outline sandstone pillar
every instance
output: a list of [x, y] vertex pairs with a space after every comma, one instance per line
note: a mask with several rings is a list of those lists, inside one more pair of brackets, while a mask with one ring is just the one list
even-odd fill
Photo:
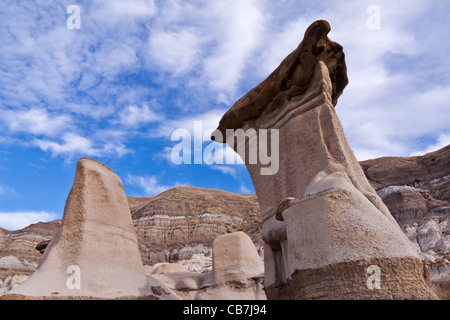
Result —
[[201, 300], [266, 300], [266, 296], [263, 290], [262, 281], [264, 273], [264, 265], [262, 260], [258, 254], [257, 250], [250, 237], [242, 231], [229, 234], [225, 234], [218, 237], [213, 241], [213, 262], [212, 272], [206, 275], [202, 283], [201, 289], [205, 289], [197, 294], [196, 299]]
[[28, 299], [38, 298], [51, 299], [102, 299], [147, 297], [152, 295], [151, 288], [148, 283], [138, 248], [137, 240], [126, 196], [120, 179], [114, 172], [104, 165], [91, 159], [81, 159], [78, 163], [74, 183], [66, 203], [62, 225], [60, 229], [48, 246], [35, 273], [23, 284], [7, 294]]
[[[265, 288], [268, 299], [432, 299], [436, 297], [427, 285], [422, 263], [416, 250], [402, 232], [386, 207], [368, 182], [345, 138], [342, 126], [334, 109], [341, 94], [348, 83], [344, 53], [341, 46], [328, 38], [330, 27], [327, 21], [316, 21], [308, 29], [302, 42], [269, 77], [237, 102], [224, 116], [212, 137], [215, 141], [228, 143], [241, 155], [250, 173], [259, 200], [265, 245]], [[248, 158], [253, 148], [262, 148], [256, 144], [263, 133], [269, 136], [279, 136], [279, 170], [270, 175], [260, 169], [266, 167], [260, 162], [252, 163]], [[232, 130], [253, 131], [244, 147], [235, 144]], [[374, 288], [367, 282], [373, 270], [380, 270], [380, 288]], [[275, 151], [269, 143], [269, 153]], [[277, 129], [277, 135], [270, 131]]]

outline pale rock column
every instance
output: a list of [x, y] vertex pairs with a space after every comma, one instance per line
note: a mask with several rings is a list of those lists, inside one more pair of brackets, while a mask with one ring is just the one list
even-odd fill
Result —
[[[126, 195], [120, 178], [108, 167], [94, 160], [85, 158], [78, 161], [74, 182], [65, 206], [63, 221], [60, 229], [48, 246], [35, 273], [22, 285], [7, 294], [16, 298], [75, 299], [107, 299], [122, 298], [131, 299], [143, 297], [150, 298], [162, 298], [164, 290], [153, 290], [147, 279], [138, 248], [137, 238], [133, 225]], [[154, 297], [153, 291], [161, 293], [161, 297]]]
[[[238, 152], [245, 162], [251, 176], [259, 200], [265, 247], [265, 291], [269, 299], [436, 299], [435, 295], [429, 288], [423, 265], [416, 250], [400, 229], [388, 210], [367, 180], [345, 137], [342, 126], [334, 109], [348, 81], [346, 73], [345, 56], [340, 45], [330, 40], [327, 35], [331, 29], [327, 21], [316, 21], [308, 29], [302, 42], [268, 78], [242, 98], [225, 114], [211, 138], [218, 142], [226, 142]], [[264, 130], [269, 130], [268, 137], [279, 137], [278, 144], [268, 143], [268, 153], [279, 154], [278, 170], [270, 174], [263, 170], [267, 165], [251, 162], [250, 155], [255, 148], [261, 148], [260, 138]], [[232, 130], [241, 129], [247, 132], [254, 131], [246, 141], [245, 146], [235, 144]], [[380, 285], [370, 285], [372, 270], [379, 271]]]
[[259, 255], [255, 246], [249, 236], [242, 231], [218, 236], [213, 242], [213, 247], [212, 272], [206, 275], [202, 281], [200, 290], [196, 296], [196, 300], [266, 300], [266, 296], [263, 290], [262, 280], [264, 276], [264, 263]]

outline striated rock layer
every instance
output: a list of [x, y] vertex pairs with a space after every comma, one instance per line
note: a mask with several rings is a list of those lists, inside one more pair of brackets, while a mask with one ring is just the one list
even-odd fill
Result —
[[249, 234], [257, 247], [262, 246], [258, 207], [256, 196], [230, 193], [225, 191], [187, 187], [175, 187], [155, 197], [147, 198], [128, 198], [132, 214], [134, 225], [136, 229], [143, 262], [150, 265], [160, 262], [178, 262], [189, 259], [196, 254], [211, 258], [211, 249], [213, 240], [222, 234], [243, 231]]
[[[450, 174], [450, 146], [422, 157], [400, 158], [389, 157], [367, 161], [360, 163], [367, 177], [407, 236], [418, 248], [425, 249], [423, 259], [431, 270], [431, 279], [435, 290], [441, 299], [450, 299], [450, 281], [447, 274], [450, 257], [448, 251], [438, 249], [449, 234], [447, 219], [449, 203], [443, 197], [439, 198], [439, 194], [448, 194], [450, 186], [446, 177]], [[141, 256], [145, 265], [171, 261], [186, 265], [191, 272], [191, 277], [210, 271], [212, 267], [212, 243], [219, 227], [226, 225], [220, 220], [213, 221], [202, 232], [210, 241], [200, 240], [200, 244], [189, 239], [185, 245], [176, 239], [172, 242], [169, 236], [175, 228], [186, 222], [182, 220], [175, 224], [166, 223], [163, 232], [161, 228], [162, 223], [149, 223], [135, 222]], [[15, 231], [0, 230], [0, 294], [4, 293], [26, 280], [35, 270], [42, 256], [35, 247], [42, 242], [52, 239], [60, 227], [61, 219], [47, 223], [40, 223]], [[183, 187], [176, 189], [175, 194], [187, 194], [177, 195], [180, 207], [195, 210], [195, 206], [182, 204], [186, 200], [190, 205], [193, 197], [199, 202], [208, 201], [212, 211], [218, 210], [224, 215], [240, 213], [244, 215], [243, 225], [236, 224], [234, 227], [249, 234], [257, 247], [262, 245], [259, 219], [259, 206], [255, 195], [244, 196], [223, 191]], [[132, 214], [142, 208], [140, 217], [152, 215], [153, 201], [156, 197], [142, 198], [128, 197]], [[411, 179], [413, 172], [417, 172], [417, 167], [424, 159], [428, 159], [425, 173]], [[162, 244], [156, 242], [156, 235], [159, 231], [166, 233], [166, 242]], [[192, 287], [192, 281], [185, 280], [187, 288]], [[164, 197], [173, 197], [172, 192], [167, 192]], [[151, 238], [144, 237], [146, 233], [151, 234]], [[215, 199], [222, 199], [216, 206]], [[163, 210], [162, 215], [170, 215]], [[237, 204], [228, 207], [227, 203]], [[146, 210], [142, 209], [149, 204]], [[213, 232], [214, 236], [207, 233]], [[189, 291], [190, 296], [194, 295]]]
[[367, 177], [391, 212], [405, 234], [422, 253], [422, 258], [430, 268], [433, 287], [441, 299], [449, 299], [450, 291], [450, 145], [440, 150], [421, 156], [404, 158], [398, 157], [388, 157], [366, 161], [360, 163]]
[[418, 157], [401, 158], [397, 157], [388, 157], [366, 161], [361, 163], [367, 177], [385, 203], [389, 207], [390, 211], [402, 229], [412, 242], [430, 259], [440, 259], [450, 252], [450, 145], [440, 150]]
[[[0, 279], [6, 279], [6, 278], [18, 275], [23, 276], [28, 276], [35, 271], [42, 255], [36, 250], [36, 245], [44, 241], [50, 240], [53, 238], [60, 226], [62, 220], [57, 220], [47, 223], [40, 223], [34, 224], [20, 230], [13, 231], [3, 230], [5, 229], [0, 230]], [[22, 276], [20, 279], [24, 279]]]
[[[368, 182], [347, 141], [334, 108], [347, 83], [345, 59], [342, 47], [327, 37], [330, 27], [327, 21], [317, 21], [309, 27], [301, 44], [268, 78], [242, 98], [224, 115], [211, 139], [228, 143], [241, 157], [246, 164], [255, 187], [261, 209], [262, 235], [265, 245], [265, 290], [269, 299], [356, 299], [360, 298], [387, 299], [432, 299], [437, 298], [428, 285], [426, 273], [416, 249], [402, 232], [385, 205]], [[249, 156], [255, 148], [262, 148], [261, 137], [270, 135], [273, 140], [270, 145], [272, 154], [279, 152], [279, 171], [268, 173], [266, 161], [253, 162]], [[368, 270], [373, 267], [373, 262], [379, 270], [383, 285], [375, 290], [366, 284]], [[250, 134], [244, 145], [235, 145], [235, 133], [229, 129], [240, 129]], [[327, 276], [314, 277], [318, 274]]]

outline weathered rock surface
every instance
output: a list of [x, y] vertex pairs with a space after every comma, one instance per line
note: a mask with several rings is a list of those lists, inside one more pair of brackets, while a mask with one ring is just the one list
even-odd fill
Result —
[[[251, 176], [260, 204], [265, 256], [265, 289], [269, 299], [432, 299], [437, 298], [428, 285], [418, 251], [404, 235], [388, 210], [366, 178], [345, 137], [342, 126], [335, 112], [334, 108], [347, 83], [345, 59], [341, 46], [330, 40], [327, 35], [331, 29], [327, 21], [317, 21], [309, 27], [301, 44], [268, 78], [242, 98], [225, 114], [212, 138], [219, 142], [227, 142], [243, 159]], [[270, 131], [271, 137], [279, 138], [275, 147], [271, 143], [272, 153], [279, 150], [279, 170], [270, 174], [264, 171], [266, 165], [262, 160], [256, 163], [249, 160], [249, 156], [255, 148], [255, 141], [260, 141], [265, 129]], [[368, 267], [374, 265], [380, 267], [383, 278], [383, 286], [374, 290], [366, 285]], [[232, 129], [241, 129], [245, 132], [253, 133], [243, 146], [235, 145]]]
[[[370, 182], [378, 192], [405, 233], [412, 242], [418, 245], [416, 230], [427, 221], [427, 217], [434, 219], [436, 212], [445, 212], [449, 206], [444, 198], [433, 198], [432, 205], [428, 205], [427, 195], [433, 190], [434, 194], [448, 194], [449, 185], [439, 183], [443, 181], [448, 181], [450, 157], [450, 146], [422, 157], [402, 158], [384, 158], [367, 161], [361, 164]], [[40, 223], [15, 231], [0, 230], [0, 259], [5, 257], [12, 256], [16, 257], [21, 263], [18, 268], [0, 265], [0, 294], [11, 289], [11, 282], [16, 286], [28, 278], [35, 270], [24, 270], [23, 265], [27, 265], [26, 260], [33, 266], [37, 266], [42, 256], [35, 248], [41, 242], [53, 238], [62, 222], [58, 220], [47, 223]], [[161, 224], [147, 224], [135, 223], [137, 233], [142, 235], [138, 238], [142, 258], [146, 263], [147, 275], [151, 275], [154, 263], [174, 261], [190, 268], [191, 275], [202, 277], [202, 273], [210, 272], [212, 268], [212, 247], [213, 235], [206, 235], [207, 229], [214, 231], [216, 226], [212, 223], [205, 229], [204, 233], [211, 241], [207, 244], [188, 244], [184, 246], [178, 242], [172, 244], [169, 240], [164, 246], [146, 243], [145, 232], [138, 229], [145, 228], [149, 234], [155, 234], [161, 229]], [[450, 299], [449, 279], [445, 275], [448, 268], [450, 256], [436, 252], [431, 241], [425, 241], [430, 250], [424, 258], [431, 270], [431, 277], [435, 291], [439, 290], [441, 299]], [[245, 196], [242, 208], [237, 205], [232, 207], [234, 212], [249, 213], [249, 217], [244, 219], [248, 226], [241, 226], [242, 230], [251, 235], [253, 242], [262, 245], [259, 222], [259, 209], [256, 195]], [[242, 195], [230, 194], [226, 192], [214, 191], [212, 195], [208, 189], [198, 189], [190, 195], [176, 196], [182, 199], [187, 199], [194, 194], [196, 198], [202, 198], [213, 207], [215, 197], [224, 199], [235, 198], [231, 203], [239, 203]], [[424, 180], [419, 177], [412, 179], [409, 172], [413, 172], [422, 159], [434, 159], [434, 163], [445, 163], [441, 165], [428, 165], [429, 173], [421, 175]], [[152, 204], [154, 198], [136, 198], [128, 197], [132, 214], [147, 204]], [[397, 192], [393, 193], [387, 191], [400, 190], [406, 186], [413, 188], [413, 194], [407, 196]], [[440, 237], [445, 238], [450, 234], [449, 230], [444, 228], [445, 224], [438, 223]], [[226, 200], [221, 200], [217, 207], [222, 206], [219, 211], [227, 215]], [[171, 234], [171, 228], [178, 225], [165, 225], [164, 233]], [[150, 205], [144, 215], [151, 215], [151, 209], [154, 205]], [[186, 187], [176, 191], [182, 193], [192, 189]], [[149, 254], [162, 259], [148, 259]], [[188, 207], [181, 200], [180, 207]], [[153, 226], [156, 231], [148, 231]], [[250, 233], [245, 229], [250, 225]], [[384, 177], [390, 178], [388, 183]], [[163, 210], [162, 215], [168, 215]], [[449, 216], [448, 213], [439, 216]], [[172, 195], [166, 193], [167, 198]], [[220, 219], [215, 222], [221, 224]], [[430, 180], [427, 176], [434, 177]], [[444, 201], [438, 203], [433, 201]]]
[[196, 300], [265, 300], [266, 296], [263, 289], [264, 265], [250, 237], [243, 232], [237, 232], [218, 236], [213, 243], [213, 248], [212, 271], [203, 273], [193, 272], [186, 272], [186, 267], [179, 264], [163, 264], [159, 266], [153, 271], [151, 276], [168, 287], [178, 296], [183, 299]]
[[[161, 285], [157, 286], [148, 280], [139, 253], [136, 234], [133, 225], [127, 199], [120, 178], [106, 166], [91, 159], [81, 159], [78, 163], [73, 186], [67, 200], [61, 227], [46, 249], [37, 269], [23, 284], [8, 293], [7, 299], [85, 299], [150, 298], [176, 298]], [[154, 290], [158, 287], [162, 289], [157, 295]]]
[[[211, 283], [216, 285], [231, 282], [237, 282], [253, 278], [261, 278], [264, 274], [264, 266], [261, 258], [258, 254], [249, 236], [242, 232], [222, 235], [216, 238], [213, 243], [213, 264], [211, 276], [209, 280]], [[203, 281], [205, 286], [207, 281]]]
[[[10, 231], [2, 229], [0, 233], [0, 279], [5, 279], [10, 276], [19, 275], [25, 275], [29, 276], [36, 268], [41, 258], [41, 254], [36, 250], [36, 246], [39, 242], [50, 240], [53, 238], [60, 226], [62, 220], [58, 220], [47, 223], [39, 223], [31, 225], [23, 229], [14, 231]], [[18, 261], [16, 264], [2, 263], [6, 257], [13, 257]]]
[[193, 254], [189, 259], [185, 260], [178, 261], [178, 265], [179, 264], [185, 265], [191, 272], [197, 272], [202, 273], [207, 272], [212, 270], [212, 257], [209, 257], [202, 254]]
[[144, 264], [151, 265], [161, 262], [177, 262], [190, 259], [195, 254], [211, 257], [211, 246], [215, 238], [223, 234], [241, 231], [248, 233], [258, 248], [262, 246], [258, 207], [256, 196], [230, 193], [225, 191], [187, 187], [175, 187], [155, 197], [147, 198], [128, 198]]
[[[212, 271], [212, 243], [217, 236], [228, 233], [239, 231], [244, 231], [250, 235], [262, 256], [262, 242], [260, 233], [259, 210], [256, 196], [236, 194], [224, 191], [186, 187], [177, 187], [155, 197], [140, 198], [128, 197], [134, 225], [138, 236], [139, 249], [143, 263], [149, 268], [155, 264], [168, 262], [182, 264], [192, 272], [203, 273]], [[62, 221], [58, 220], [50, 223], [42, 223], [12, 232], [4, 230], [4, 234], [0, 234], [0, 257], [14, 255], [23, 261], [24, 259], [37, 266], [42, 256], [39, 251], [46, 252], [45, 241], [51, 240], [57, 232]], [[0, 265], [0, 280], [12, 275], [31, 275], [35, 269], [26, 270], [20, 270]], [[26, 237], [26, 241], [22, 241], [22, 237]]]
[[0, 279], [0, 296], [6, 293], [11, 290], [16, 288], [24, 282], [30, 277], [26, 275], [13, 275], [5, 278], [4, 280]]
[[392, 186], [409, 186], [429, 191], [431, 196], [435, 199], [446, 201], [450, 201], [450, 145], [442, 149], [430, 153], [423, 156], [409, 157], [386, 157], [362, 162], [361, 164], [368, 179], [375, 189], [378, 190]]
[[423, 156], [403, 158], [393, 157], [388, 157], [366, 161], [361, 163], [367, 177], [391, 212], [403, 231], [411, 241], [422, 253], [422, 258], [427, 264], [431, 270], [431, 278], [433, 286], [441, 299], [448, 299], [450, 292], [450, 280], [449, 276], [450, 270], [450, 145], [442, 149]]

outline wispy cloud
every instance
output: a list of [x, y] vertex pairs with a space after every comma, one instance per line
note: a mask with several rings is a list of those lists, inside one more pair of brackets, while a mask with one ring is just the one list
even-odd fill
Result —
[[162, 71], [171, 73], [176, 77], [181, 76], [192, 70], [201, 60], [199, 59], [201, 39], [193, 32], [189, 32], [191, 31], [183, 29], [175, 31], [159, 30], [152, 33], [149, 38], [148, 57], [148, 61], [149, 65]]
[[230, 175], [234, 178], [236, 179], [237, 177], [237, 169], [229, 166], [212, 166], [211, 169], [219, 171], [223, 173], [224, 174]]
[[[219, 32], [215, 34], [217, 46], [204, 62], [204, 74], [211, 88], [217, 90], [223, 98], [225, 94], [231, 94], [231, 99], [236, 93], [238, 84], [244, 75], [246, 68], [246, 64], [256, 50], [260, 48], [261, 38], [265, 35], [267, 19], [265, 19], [264, 8], [265, 1], [248, 0], [229, 2], [210, 2], [210, 11], [215, 20], [214, 24]], [[228, 103], [232, 101], [227, 100], [223, 101]]]
[[428, 145], [425, 149], [420, 150], [412, 152], [409, 156], [419, 156], [438, 150], [450, 145], [450, 134], [442, 134], [437, 140], [435, 144]]
[[40, 222], [47, 222], [58, 219], [58, 217], [55, 213], [43, 211], [25, 211], [23, 212], [0, 212], [0, 227], [4, 229], [12, 231], [24, 228], [32, 224]]
[[55, 142], [55, 141], [39, 139], [34, 140], [34, 144], [44, 151], [51, 151], [53, 158], [59, 155], [63, 155], [70, 158], [80, 155], [89, 156], [106, 156], [117, 155], [122, 156], [131, 152], [125, 145], [117, 141], [111, 141], [97, 144], [91, 139], [87, 137], [81, 136], [75, 133], [70, 132], [64, 134], [61, 141]]
[[0, 119], [9, 130], [14, 133], [27, 133], [35, 135], [40, 135], [52, 137], [59, 134], [65, 130], [71, 127], [71, 119], [69, 115], [55, 115], [44, 109], [40, 108], [32, 109], [4, 110], [0, 110]]
[[245, 194], [254, 194], [254, 192], [253, 192], [248, 188], [244, 185], [241, 185], [239, 188], [239, 192]]
[[172, 185], [167, 185], [161, 184], [158, 180], [157, 176], [149, 175], [142, 176], [136, 175], [127, 175], [126, 181], [130, 186], [136, 187], [142, 190], [142, 196], [154, 196], [174, 187], [182, 185], [180, 183], [176, 183]]
[[15, 190], [13, 188], [0, 184], [0, 196], [4, 195], [8, 195], [16, 193], [15, 192]]
[[132, 127], [136, 128], [143, 124], [153, 122], [158, 122], [163, 120], [163, 116], [159, 114], [154, 111], [145, 103], [142, 107], [131, 105], [124, 108], [119, 114], [119, 122], [123, 125], [127, 127]]
[[[189, 121], [199, 119], [213, 125], [240, 96], [264, 79], [297, 46], [309, 24], [317, 19], [329, 19], [333, 29], [329, 37], [343, 45], [346, 53], [350, 83], [341, 99], [337, 109], [352, 147], [360, 159], [385, 155], [407, 155], [417, 149], [427, 149], [443, 134], [448, 134], [449, 113], [445, 104], [450, 93], [450, 68], [445, 62], [445, 54], [450, 48], [446, 33], [448, 21], [436, 14], [447, 9], [442, 1], [376, 1], [381, 10], [381, 28], [377, 30], [367, 28], [367, 9], [371, 2], [351, 0], [345, 2], [327, 1], [319, 3], [289, 0], [275, 3], [267, 0], [245, 0], [230, 2], [200, 0], [193, 2], [178, 0], [165, 1], [135, 0], [125, 2], [117, 0], [79, 1], [83, 29], [76, 31], [66, 29], [66, 6], [55, 0], [43, 2], [24, 1], [11, 3], [0, 10], [0, 31], [3, 35], [0, 59], [6, 62], [0, 68], [0, 122], [8, 138], [26, 140], [24, 145], [39, 147], [55, 156], [70, 157], [76, 154], [119, 156], [127, 155], [127, 142], [135, 136], [137, 128], [150, 124], [157, 127], [148, 137], [157, 140], [163, 138], [167, 140], [173, 130], [192, 126]], [[108, 128], [122, 132], [121, 139], [111, 142], [94, 133]], [[165, 108], [153, 109], [153, 102]], [[424, 143], [423, 136], [430, 138]]]
[[[101, 1], [81, 3], [82, 30], [68, 30], [65, 25], [66, 9], [62, 3], [48, 0], [45, 4], [32, 2], [11, 3], [0, 10], [1, 23], [0, 28], [3, 35], [0, 57], [3, 61], [7, 61], [0, 69], [0, 85], [2, 89], [0, 96], [0, 121], [6, 129], [3, 133], [12, 137], [27, 134], [24, 145], [37, 146], [55, 155], [64, 157], [79, 154], [122, 156], [124, 148], [102, 140], [100, 135], [92, 135], [92, 132], [103, 130], [124, 106], [129, 106], [136, 102], [142, 104], [144, 100], [132, 101], [133, 97], [142, 96], [149, 92], [141, 85], [129, 86], [127, 82], [118, 81], [121, 74], [139, 71], [142, 60], [138, 57], [138, 53], [146, 44], [146, 39], [140, 35], [147, 30], [143, 22], [155, 15], [156, 7], [153, 1], [131, 0], [125, 4], [120, 1]], [[131, 125], [133, 120], [133, 109], [128, 109], [128, 114], [121, 114], [124, 126]], [[148, 121], [149, 112], [142, 114], [140, 121]]]
[[188, 131], [194, 139], [194, 135], [200, 133], [199, 139], [210, 142], [210, 135], [218, 126], [220, 120], [225, 110], [221, 109], [214, 109], [201, 113], [193, 114], [186, 116], [182, 116], [171, 118], [167, 118], [159, 122], [158, 128], [152, 129], [149, 135], [154, 138], [161, 138], [170, 140], [173, 132], [178, 129], [182, 129]]

